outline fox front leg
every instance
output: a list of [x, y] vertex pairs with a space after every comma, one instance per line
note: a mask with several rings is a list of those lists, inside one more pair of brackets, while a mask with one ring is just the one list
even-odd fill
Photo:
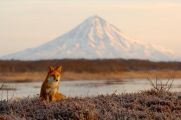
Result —
[[50, 101], [56, 101], [56, 98], [54, 92], [51, 96], [50, 94]]
[[45, 99], [48, 103], [50, 100], [50, 96], [48, 95], [46, 95]]

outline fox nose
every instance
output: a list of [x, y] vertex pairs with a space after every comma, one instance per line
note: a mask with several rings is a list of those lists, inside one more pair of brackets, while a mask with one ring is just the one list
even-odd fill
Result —
[[56, 81], [58, 81], [57, 78]]

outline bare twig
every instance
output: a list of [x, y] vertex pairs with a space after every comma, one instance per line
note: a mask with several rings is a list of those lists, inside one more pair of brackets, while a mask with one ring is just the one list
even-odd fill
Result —
[[157, 76], [156, 76], [155, 80], [151, 80], [148, 76], [147, 79], [150, 83], [150, 84], [155, 91], [160, 92], [167, 91], [168, 92], [171, 88], [173, 85], [174, 77], [170, 78], [164, 83], [163, 80], [159, 80]]

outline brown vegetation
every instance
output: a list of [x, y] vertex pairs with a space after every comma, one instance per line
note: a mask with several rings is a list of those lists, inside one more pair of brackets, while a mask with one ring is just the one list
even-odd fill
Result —
[[42, 81], [44, 80], [47, 73], [46, 72], [48, 68], [48, 66], [55, 66], [62, 65], [63, 67], [63, 76], [62, 80], [76, 80], [80, 79], [85, 80], [96, 80], [94, 79], [100, 80], [104, 79], [111, 80], [120, 80], [126, 78], [142, 78], [146, 79], [148, 75], [149, 76], [153, 77], [158, 76], [161, 78], [169, 78], [173, 73], [176, 79], [177, 78], [181, 78], [181, 63], [179, 62], [154, 62], [142, 60], [129, 60], [117, 59], [114, 59], [110, 60], [53, 60], [31, 61], [13, 61], [15, 60], [7, 61], [0, 61], [0, 81], [13, 82], [11, 81], [19, 82], [38, 81]]
[[181, 63], [179, 62], [154, 62], [143, 60], [125, 60], [121, 59], [93, 60], [87, 60], [81, 59], [83, 60], [76, 60], [66, 59], [64, 60], [51, 60], [31, 61], [17, 61], [13, 60], [9, 61], [0, 61], [0, 71], [1, 73], [12, 72], [46, 72], [49, 65], [50, 66], [56, 66], [60, 65], [63, 66], [63, 71], [68, 72], [75, 72], [82, 73], [80, 72], [97, 73], [113, 72], [130, 71], [141, 71], [160, 70], [174, 70], [178, 71], [181, 70]]

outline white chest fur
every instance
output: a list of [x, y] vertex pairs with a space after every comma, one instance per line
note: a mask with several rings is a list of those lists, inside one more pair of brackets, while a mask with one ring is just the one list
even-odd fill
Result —
[[47, 88], [46, 91], [47, 94], [56, 93], [58, 91], [57, 88]]

